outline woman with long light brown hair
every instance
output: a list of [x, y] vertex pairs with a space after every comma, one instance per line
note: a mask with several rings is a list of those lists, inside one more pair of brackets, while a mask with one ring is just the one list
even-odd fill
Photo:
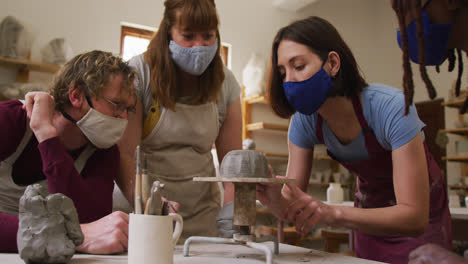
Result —
[[218, 27], [219, 21], [214, 0], [166, 0], [164, 14], [158, 30], [145, 53], [131, 59], [129, 63], [140, 73], [141, 77], [136, 87], [139, 98], [136, 118], [131, 122], [120, 145], [122, 156], [121, 174], [118, 182], [127, 199], [131, 202], [132, 184], [135, 169], [134, 152], [138, 144], [147, 158], [148, 172], [152, 181], [157, 180], [165, 184], [162, 195], [169, 200], [180, 204], [179, 212], [184, 218], [183, 238], [193, 235], [218, 236], [218, 229], [223, 237], [232, 236], [233, 188], [225, 185], [224, 207], [221, 212], [220, 194], [217, 184], [193, 182], [193, 177], [215, 177], [215, 171], [211, 149], [215, 144], [219, 162], [228, 151], [241, 148], [240, 88], [231, 71], [224, 67], [220, 55], [221, 42]]

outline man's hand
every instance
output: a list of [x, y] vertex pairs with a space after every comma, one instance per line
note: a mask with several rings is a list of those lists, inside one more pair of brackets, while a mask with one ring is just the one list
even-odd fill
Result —
[[123, 212], [117, 211], [91, 223], [81, 225], [81, 228], [84, 235], [84, 242], [75, 249], [78, 251], [90, 254], [112, 254], [124, 252], [128, 247], [128, 230], [129, 216]]
[[30, 126], [38, 141], [40, 143], [50, 138], [57, 136], [57, 132], [55, 127], [53, 125], [53, 118], [55, 110], [55, 102], [53, 97], [49, 94], [45, 92], [30, 92], [25, 95], [25, 103], [23, 107], [26, 110], [28, 118], [30, 118]]
[[464, 264], [468, 263], [468, 260], [465, 259], [446, 249], [434, 244], [426, 244], [419, 247], [412, 251], [409, 256], [409, 260], [408, 264]]

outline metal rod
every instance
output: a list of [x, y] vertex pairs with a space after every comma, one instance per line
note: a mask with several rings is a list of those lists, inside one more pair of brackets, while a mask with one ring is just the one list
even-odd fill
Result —
[[211, 237], [195, 236], [191, 236], [186, 241], [185, 240], [183, 253], [184, 257], [188, 257], [189, 255], [189, 247], [191, 243], [201, 243], [205, 242], [210, 243], [229, 244], [239, 244], [233, 239], [227, 238]]
[[260, 250], [264, 252], [266, 256], [266, 264], [272, 264], [272, 258], [273, 258], [271, 250], [268, 246], [254, 242], [246, 242], [246, 246], [248, 246], [252, 248]]

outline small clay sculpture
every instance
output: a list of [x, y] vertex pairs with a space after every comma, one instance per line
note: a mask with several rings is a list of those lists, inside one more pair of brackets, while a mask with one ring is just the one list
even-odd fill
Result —
[[255, 141], [252, 139], [249, 138], [245, 139], [242, 143], [242, 149], [245, 150], [255, 150], [256, 146]]
[[29, 54], [31, 49], [32, 43], [32, 36], [30, 36], [29, 32], [25, 29], [24, 25], [15, 18], [11, 16], [5, 17], [0, 24], [0, 56], [4, 57], [19, 58], [25, 59]]
[[67, 41], [63, 38], [55, 38], [48, 42], [41, 50], [42, 62], [46, 63], [57, 64], [63, 64], [74, 56], [70, 46]]
[[266, 178], [270, 177], [270, 172], [269, 172], [267, 159], [265, 157], [262, 153], [252, 150], [234, 150], [227, 153], [223, 159], [220, 167], [220, 171], [221, 177], [261, 178]]
[[26, 190], [20, 200], [19, 211], [19, 227], [17, 235], [18, 252], [21, 258], [27, 263], [65, 263], [69, 261], [75, 252], [75, 247], [83, 243], [84, 238], [80, 226], [78, 216], [72, 200], [63, 194], [49, 194], [46, 188], [40, 184], [34, 184], [27, 187]]

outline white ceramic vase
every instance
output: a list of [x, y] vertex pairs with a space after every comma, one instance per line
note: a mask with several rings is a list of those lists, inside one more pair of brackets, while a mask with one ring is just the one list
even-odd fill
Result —
[[343, 189], [340, 184], [341, 183], [330, 183], [330, 185], [327, 190], [327, 201], [330, 203], [342, 203], [344, 198], [344, 193]]

